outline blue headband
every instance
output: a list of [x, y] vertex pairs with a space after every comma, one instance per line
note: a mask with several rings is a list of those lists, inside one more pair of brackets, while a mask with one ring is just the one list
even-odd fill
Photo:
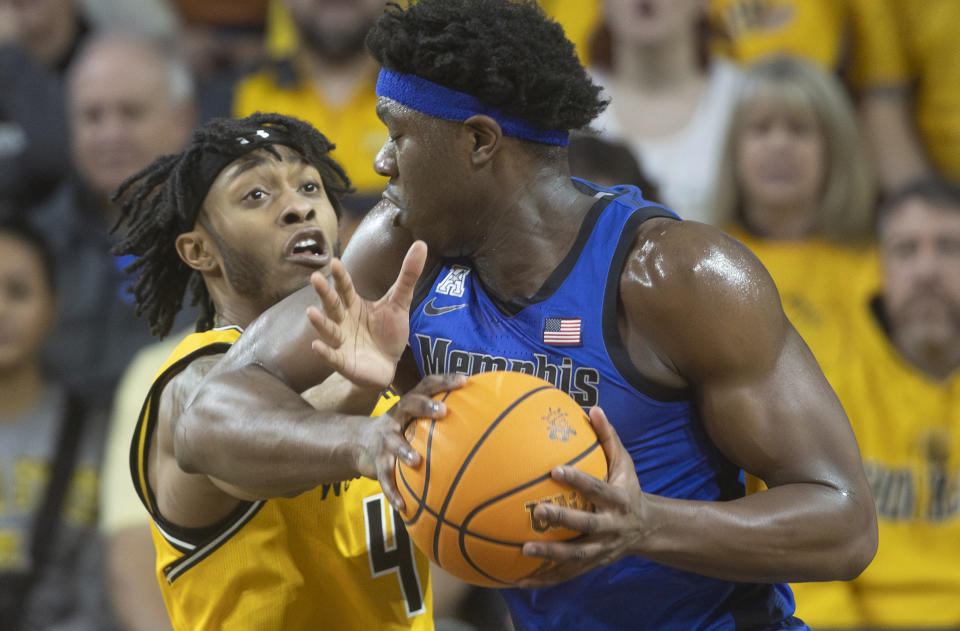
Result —
[[565, 146], [569, 143], [569, 132], [543, 128], [519, 118], [503, 114], [500, 110], [485, 105], [473, 96], [447, 88], [414, 75], [395, 72], [383, 67], [379, 74], [376, 90], [377, 96], [385, 97], [428, 115], [448, 120], [462, 121], [477, 113], [489, 116], [497, 121], [505, 135], [530, 141], [554, 145]]

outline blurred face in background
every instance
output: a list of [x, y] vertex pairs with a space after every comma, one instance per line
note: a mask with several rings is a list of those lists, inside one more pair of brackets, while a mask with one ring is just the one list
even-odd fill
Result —
[[188, 86], [178, 86], [168, 62], [148, 46], [126, 39], [97, 41], [79, 60], [71, 72], [69, 110], [75, 167], [90, 187], [100, 195], [108, 195], [127, 177], [146, 167], [158, 156], [178, 151], [185, 145], [193, 126], [193, 108], [190, 97], [189, 77], [184, 78]]
[[16, 370], [38, 360], [40, 349], [53, 320], [54, 310], [54, 297], [41, 256], [33, 246], [18, 235], [0, 230], [0, 373]]
[[385, 0], [286, 0], [286, 4], [303, 45], [320, 56], [334, 60], [347, 59], [364, 52], [364, 41], [368, 31], [385, 7]]
[[640, 46], [652, 46], [662, 44], [679, 37], [685, 37], [694, 33], [693, 27], [705, 11], [705, 0], [605, 0], [605, 20], [615, 40]]
[[45, 65], [53, 66], [61, 62], [71, 47], [79, 29], [79, 15], [76, 0], [0, 0], [0, 7], [4, 12], [3, 17], [14, 22], [20, 34], [20, 39], [32, 56]]
[[888, 216], [881, 229], [879, 244], [884, 273], [883, 304], [894, 342], [904, 355], [920, 366], [960, 365], [960, 208], [944, 208], [921, 198], [908, 198]]
[[821, 126], [812, 107], [807, 104], [791, 102], [772, 94], [761, 91], [743, 105], [737, 123], [735, 170], [747, 213], [803, 208], [815, 213], [825, 180], [826, 147]]

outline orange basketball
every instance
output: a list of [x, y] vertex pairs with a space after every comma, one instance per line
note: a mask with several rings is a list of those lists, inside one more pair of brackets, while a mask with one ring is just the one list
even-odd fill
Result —
[[397, 483], [405, 503], [404, 522], [413, 541], [429, 558], [450, 573], [470, 583], [492, 587], [508, 587], [538, 569], [545, 561], [522, 555], [522, 544], [527, 541], [568, 539], [581, 534], [565, 528], [551, 528], [533, 518], [533, 509], [538, 503], [549, 502], [579, 507], [588, 504], [580, 493], [551, 479], [551, 468], [566, 463], [601, 479], [607, 475], [606, 457], [584, 410], [568, 395], [538, 377], [516, 372], [496, 371], [473, 375], [461, 389], [435, 396], [447, 404], [447, 415], [440, 419], [416, 419], [407, 426], [405, 436], [423, 458], [415, 469], [397, 461]]

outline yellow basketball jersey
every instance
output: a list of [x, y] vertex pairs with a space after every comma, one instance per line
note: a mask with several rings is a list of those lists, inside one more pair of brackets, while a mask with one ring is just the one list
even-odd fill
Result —
[[833, 626], [833, 610], [816, 606], [829, 600], [837, 589], [850, 589], [859, 619], [851, 626], [877, 628], [957, 628], [960, 624], [960, 464], [960, 372], [941, 383], [915, 369], [895, 349], [871, 310], [863, 305], [847, 339], [849, 352], [841, 370], [832, 375], [832, 382], [855, 430], [877, 510], [880, 536], [878, 554], [863, 574], [846, 588], [833, 584], [813, 584], [797, 586], [798, 614], [813, 626]]
[[[242, 503], [231, 515], [210, 529], [183, 529], [165, 520], [156, 509], [155, 497], [148, 484], [147, 457], [156, 424], [155, 402], [166, 383], [198, 356], [225, 352], [240, 335], [240, 329], [226, 328], [190, 335], [181, 342], [157, 376], [143, 408], [131, 448], [131, 468], [137, 490], [153, 519], [152, 532], [157, 554], [156, 571], [168, 612], [176, 630], [301, 630], [408, 629], [419, 631], [434, 629], [428, 560], [413, 546], [400, 519], [384, 497], [377, 481], [361, 478], [321, 486], [295, 497]], [[385, 392], [373, 414], [381, 413], [396, 401], [397, 395]]]

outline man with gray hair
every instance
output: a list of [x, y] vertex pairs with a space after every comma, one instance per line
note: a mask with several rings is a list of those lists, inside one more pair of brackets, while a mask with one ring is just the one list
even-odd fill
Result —
[[108, 254], [114, 239], [108, 234], [117, 217], [108, 196], [126, 177], [146, 166], [157, 156], [179, 150], [192, 132], [195, 117], [192, 80], [186, 66], [161, 43], [126, 32], [106, 32], [92, 35], [78, 53], [67, 74], [67, 108], [72, 154], [71, 177], [40, 207], [30, 213], [37, 227], [50, 239], [58, 258], [56, 264], [61, 308], [60, 317], [45, 356], [48, 369], [97, 409], [108, 409], [117, 380], [135, 351], [152, 341], [147, 325], [136, 317], [123, 270], [128, 262]]

